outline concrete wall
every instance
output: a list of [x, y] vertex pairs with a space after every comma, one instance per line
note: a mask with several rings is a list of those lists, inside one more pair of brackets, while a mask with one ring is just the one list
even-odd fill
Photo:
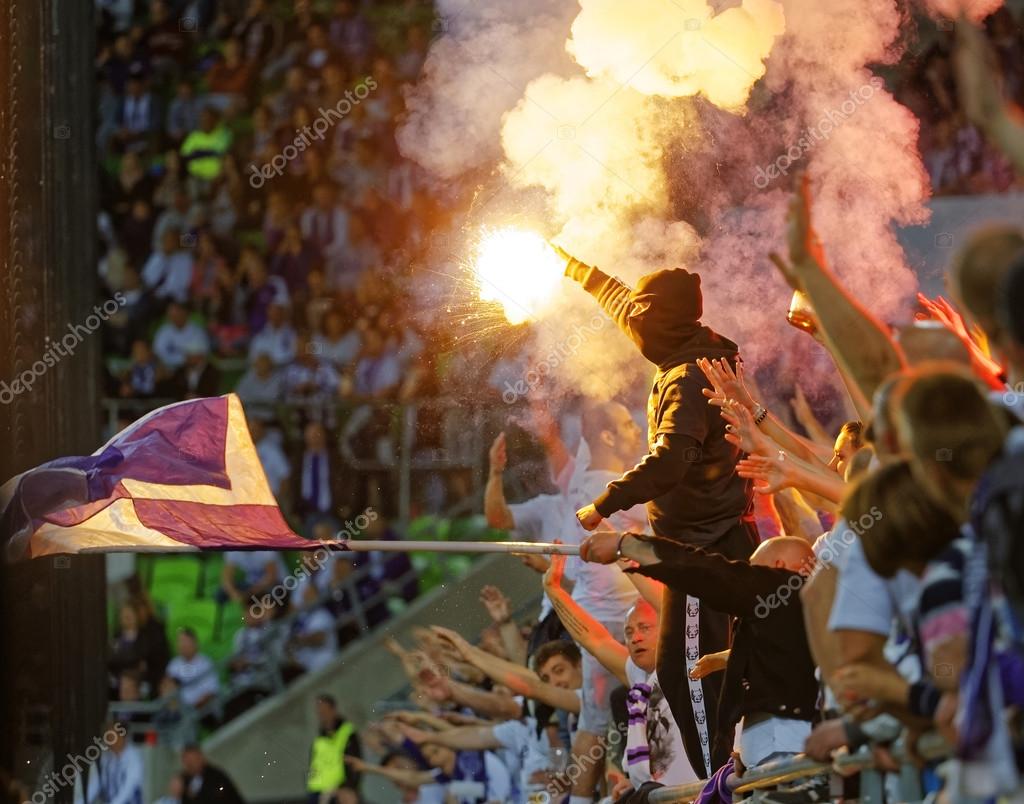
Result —
[[[288, 802], [303, 792], [310, 745], [317, 729], [314, 710], [315, 695], [325, 692], [335, 696], [344, 715], [361, 725], [382, 715], [374, 705], [396, 693], [407, 685], [399, 664], [383, 646], [385, 636], [394, 636], [407, 646], [411, 644], [411, 627], [442, 623], [465, 634], [474, 634], [490, 622], [478, 599], [481, 586], [496, 584], [512, 601], [513, 610], [539, 601], [540, 576], [524, 567], [516, 557], [495, 555], [481, 558], [462, 581], [437, 589], [415, 603], [397, 619], [341, 653], [335, 662], [317, 674], [300, 678], [281, 695], [263, 703], [221, 729], [203, 746], [212, 762], [226, 769], [247, 799], [253, 802]], [[378, 804], [394, 800], [392, 787], [382, 782], [363, 786], [368, 798]]]

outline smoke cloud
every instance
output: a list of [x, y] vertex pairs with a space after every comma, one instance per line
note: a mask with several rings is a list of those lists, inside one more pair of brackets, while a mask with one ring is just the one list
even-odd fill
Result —
[[[847, 287], [886, 321], [906, 319], [916, 286], [892, 227], [925, 222], [930, 185], [917, 148], [919, 122], [886, 89], [870, 66], [894, 63], [902, 56], [904, 12], [895, 0], [744, 0], [740, 2], [693, 0], [528, 0], [514, 5], [493, 0], [439, 0], [445, 29], [430, 50], [422, 83], [409, 94], [409, 116], [398, 137], [402, 151], [444, 180], [487, 169], [502, 189], [501, 203], [482, 204], [474, 224], [499, 225], [523, 218], [543, 222], [539, 229], [582, 259], [630, 282], [655, 269], [680, 266], [701, 272], [707, 323], [738, 342], [746, 361], [786, 393], [797, 380], [809, 391], [830, 386], [834, 371], [821, 348], [784, 322], [790, 293], [767, 258], [770, 252], [784, 250], [783, 226], [796, 172], [806, 170], [812, 179], [814, 214], [830, 263]], [[626, 338], [609, 326], [560, 364], [558, 378], [566, 387], [604, 398], [647, 383], [651, 371]], [[536, 331], [536, 352], [542, 353], [566, 339], [574, 326], [591, 321], [597, 308], [584, 292], [566, 281]], [[927, 0], [931, 13], [950, 14], [945, 6], [964, 1], [972, 17], [981, 18], [999, 5], [998, 0]]]

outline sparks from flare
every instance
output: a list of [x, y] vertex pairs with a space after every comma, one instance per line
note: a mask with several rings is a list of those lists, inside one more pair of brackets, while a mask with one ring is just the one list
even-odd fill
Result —
[[556, 293], [564, 273], [564, 263], [547, 241], [534, 232], [510, 228], [491, 231], [482, 237], [477, 247], [474, 271], [481, 300], [500, 303], [508, 323], [519, 324], [541, 313]]

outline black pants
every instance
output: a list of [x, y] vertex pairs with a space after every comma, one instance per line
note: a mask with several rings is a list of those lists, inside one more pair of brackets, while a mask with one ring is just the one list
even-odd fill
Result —
[[[728, 760], [732, 742], [732, 735], [718, 734], [717, 717], [723, 673], [714, 673], [699, 681], [690, 681], [687, 668], [700, 656], [726, 650], [730, 644], [730, 616], [707, 608], [694, 598], [687, 601], [686, 589], [666, 587], [661, 619], [657, 667], [659, 683], [679, 728], [691, 767], [704, 779]], [[734, 560], [747, 560], [758, 544], [758, 533], [754, 523], [740, 521], [707, 550]]]

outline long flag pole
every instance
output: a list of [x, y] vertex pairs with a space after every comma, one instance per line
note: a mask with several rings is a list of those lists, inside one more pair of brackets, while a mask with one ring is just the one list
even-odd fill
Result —
[[558, 554], [565, 555], [579, 555], [579, 545], [525, 542], [438, 541], [404, 540], [345, 540], [345, 548], [350, 551], [361, 552], [377, 551], [386, 552], [401, 552], [422, 551], [444, 553]]

